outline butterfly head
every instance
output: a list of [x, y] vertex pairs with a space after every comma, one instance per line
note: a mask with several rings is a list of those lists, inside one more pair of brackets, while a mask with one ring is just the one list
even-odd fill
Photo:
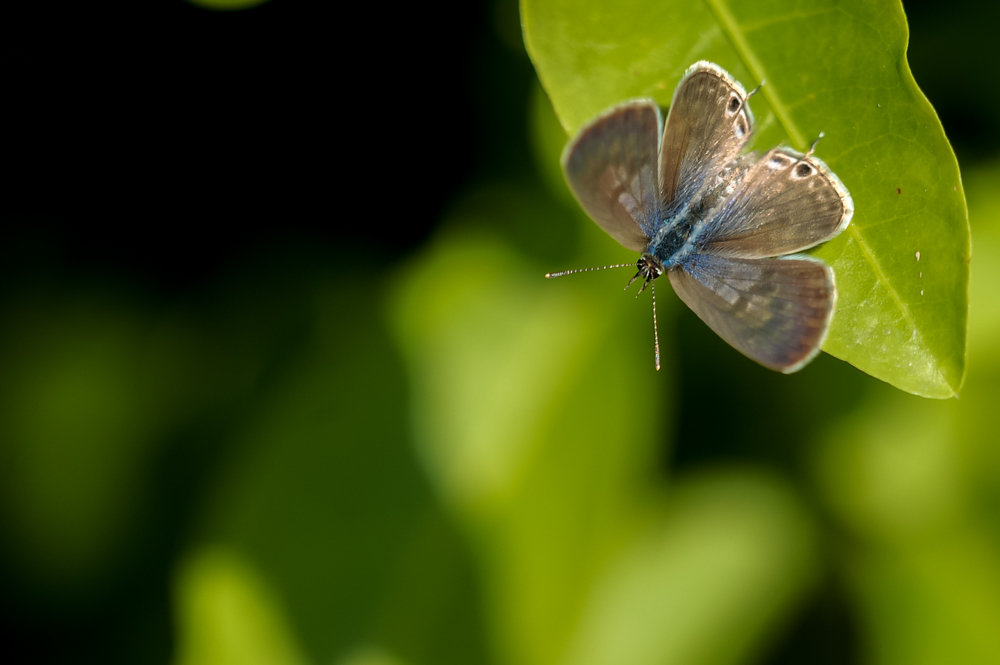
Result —
[[642, 277], [642, 283], [637, 294], [642, 293], [651, 282], [663, 274], [665, 269], [661, 261], [651, 254], [645, 252], [638, 260], [636, 264], [637, 270], [636, 274], [630, 279], [625, 288], [627, 289], [633, 282]]

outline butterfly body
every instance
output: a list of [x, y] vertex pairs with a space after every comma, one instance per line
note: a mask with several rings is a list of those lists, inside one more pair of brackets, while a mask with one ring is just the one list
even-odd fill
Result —
[[665, 124], [654, 100], [636, 99], [613, 107], [583, 128], [567, 147], [562, 161], [570, 187], [582, 207], [601, 227], [624, 246], [640, 252], [635, 279], [642, 278], [644, 287], [665, 273], [681, 299], [716, 332], [739, 351], [770, 368], [789, 373], [800, 368], [817, 354], [828, 329], [836, 298], [832, 271], [825, 263], [807, 256], [789, 256], [836, 236], [850, 222], [854, 205], [845, 187], [819, 158], [781, 146], [761, 155], [741, 152], [752, 131], [753, 118], [745, 89], [717, 65], [702, 61], [688, 69], [675, 93]]

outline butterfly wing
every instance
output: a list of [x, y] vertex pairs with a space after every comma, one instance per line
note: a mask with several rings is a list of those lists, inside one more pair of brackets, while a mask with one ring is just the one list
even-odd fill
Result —
[[853, 202], [847, 189], [821, 160], [811, 155], [804, 155], [789, 148], [779, 147], [770, 151], [751, 167], [734, 194], [715, 213], [698, 240], [699, 252], [748, 258], [777, 256], [803, 250], [830, 239], [846, 228], [853, 214]]
[[661, 205], [668, 217], [672, 217], [686, 205], [694, 201], [699, 192], [710, 191], [718, 186], [717, 177], [722, 169], [735, 160], [749, 138], [752, 129], [753, 117], [748, 105], [746, 90], [724, 70], [713, 63], [701, 60], [689, 68], [676, 89], [669, 111], [659, 156], [659, 183], [661, 190]]
[[694, 255], [667, 273], [677, 294], [705, 323], [734, 348], [764, 366], [786, 373], [797, 371], [817, 354], [826, 335], [836, 299], [832, 270], [823, 262], [807, 257], [760, 259], [744, 259], [705, 255]]
[[562, 160], [564, 171], [571, 190], [587, 214], [624, 247], [637, 251], [645, 250], [660, 215], [657, 184], [657, 152], [663, 118], [654, 100], [635, 100], [612, 108], [583, 128], [565, 150]]

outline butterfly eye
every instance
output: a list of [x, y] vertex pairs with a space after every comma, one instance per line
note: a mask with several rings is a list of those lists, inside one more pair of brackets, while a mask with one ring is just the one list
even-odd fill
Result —
[[739, 97], [734, 94], [730, 99], [728, 106], [728, 110], [731, 114], [736, 112], [741, 107], [742, 103]]
[[796, 167], [794, 173], [795, 177], [800, 178], [805, 178], [812, 174], [813, 168], [808, 163], [804, 162], [800, 162]]

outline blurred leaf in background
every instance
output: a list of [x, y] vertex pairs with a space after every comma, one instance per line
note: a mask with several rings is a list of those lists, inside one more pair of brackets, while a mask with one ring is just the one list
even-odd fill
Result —
[[299, 665], [304, 662], [279, 612], [280, 604], [271, 597], [261, 580], [235, 555], [222, 551], [206, 551], [182, 567], [177, 595], [179, 635], [184, 639], [178, 646], [177, 662], [185, 665], [233, 663], [271, 665]]
[[[975, 251], [970, 287], [967, 377], [959, 400], [921, 400], [825, 354], [795, 376], [776, 375], [735, 354], [664, 288], [658, 293], [664, 370], [653, 371], [650, 301], [623, 294], [620, 274], [598, 273], [547, 283], [545, 271], [631, 259], [581, 212], [566, 191], [557, 160], [567, 139], [566, 108], [583, 120], [619, 96], [648, 93], [665, 102], [689, 61], [741, 52], [718, 26], [779, 5], [655, 5], [670, 21], [648, 10], [619, 23], [587, 2], [564, 10], [600, 32], [606, 58], [580, 59], [563, 104], [540, 86], [524, 50], [516, 2], [469, 3], [346, 10], [275, 0], [241, 11], [207, 11], [183, 0], [161, 0], [141, 5], [9, 6], [0, 17], [7, 137], [0, 220], [0, 601], [6, 662], [336, 663], [340, 665], [687, 663], [1000, 663], [994, 627], [1000, 623], [1000, 463], [993, 415], [1000, 384], [1000, 302], [993, 290], [1000, 258], [1000, 118], [968, 57], [987, 61], [995, 9], [908, 3], [914, 76], [936, 106], [963, 166]], [[907, 304], [918, 250], [924, 279], [962, 297], [918, 310], [950, 332], [923, 340], [942, 372], [925, 392], [957, 390], [964, 369], [949, 307], [963, 309], [962, 268], [934, 259], [928, 233], [941, 223], [941, 256], [963, 257], [962, 189], [946, 143], [906, 69], [900, 7], [891, 2], [772, 14], [744, 35], [778, 44], [764, 58], [722, 63], [749, 86], [763, 65], [771, 96], [754, 97], [764, 146], [786, 140], [799, 148], [822, 129], [821, 154], [854, 192], [866, 240], [903, 224], [917, 234], [875, 243]], [[346, 29], [369, 35], [373, 54], [334, 51]], [[883, 371], [863, 368], [898, 386], [899, 347], [892, 346]], [[842, 275], [851, 240], [820, 250]], [[880, 38], [863, 49], [844, 43], [865, 30]], [[831, 47], [844, 62], [830, 75]], [[930, 128], [934, 141], [907, 141]]]
[[843, 538], [838, 556], [848, 590], [871, 649], [872, 663], [1000, 662], [1000, 647], [992, 636], [1000, 617], [1000, 522], [996, 519], [1000, 460], [990, 416], [1000, 385], [995, 339], [1000, 332], [1000, 305], [993, 288], [1000, 259], [1000, 200], [995, 185], [1000, 173], [1000, 163], [978, 164], [966, 180], [975, 242], [975, 259], [972, 272], [968, 383], [960, 400], [923, 407], [907, 398], [887, 393], [871, 401], [829, 428], [812, 454], [816, 483]]

